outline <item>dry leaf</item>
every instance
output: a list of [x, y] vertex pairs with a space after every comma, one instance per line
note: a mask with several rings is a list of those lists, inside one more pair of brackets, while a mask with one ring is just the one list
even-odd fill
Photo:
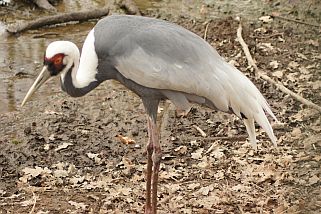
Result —
[[85, 210], [88, 205], [83, 204], [85, 203], [80, 203], [76, 202], [69, 200], [71, 201], [68, 201], [69, 204], [73, 206], [75, 206], [76, 209], [80, 209]]
[[287, 75], [287, 79], [292, 82], [295, 82], [297, 79], [296, 75], [298, 74], [296, 73], [291, 73]]
[[47, 110], [43, 113], [51, 115], [61, 115], [64, 114], [60, 112], [56, 112], [52, 110]]
[[272, 60], [269, 64], [271, 68], [276, 69], [279, 67], [279, 63], [275, 60], [273, 62]]
[[36, 196], [28, 200], [20, 202], [21, 206], [26, 207], [24, 206], [29, 206], [34, 205], [37, 199], [38, 198], [40, 197]]
[[315, 175], [309, 178], [309, 184], [312, 185], [317, 183], [321, 180], [320, 179], [317, 175]]
[[192, 160], [193, 159], [201, 159], [202, 157], [202, 153], [204, 149], [205, 148], [200, 148], [198, 149], [197, 149], [195, 153], [191, 153]]
[[180, 146], [176, 148], [175, 147], [174, 151], [179, 153], [180, 154], [186, 154], [187, 152], [187, 147], [185, 146]]
[[200, 187], [200, 183], [192, 183], [187, 186], [187, 187], [189, 190], [193, 190], [199, 187]]
[[55, 150], [56, 152], [63, 149], [67, 148], [69, 146], [74, 145], [71, 143], [62, 143], [62, 144], [58, 146]]
[[100, 164], [101, 162], [101, 158], [97, 157], [99, 156], [99, 154], [87, 153], [87, 156], [91, 159], [95, 161], [95, 163]]
[[44, 150], [47, 151], [50, 149], [50, 144], [44, 144]]
[[128, 188], [130, 187], [126, 188], [120, 188], [119, 191], [121, 193], [125, 196], [127, 196], [131, 194], [132, 190], [132, 188]]
[[210, 185], [205, 187], [199, 188], [201, 189], [197, 192], [199, 192], [203, 195], [206, 196], [210, 193], [209, 192], [213, 191], [214, 188], [212, 184]]
[[263, 16], [258, 19], [264, 23], [268, 23], [273, 21], [273, 18], [270, 16]]
[[296, 69], [299, 65], [297, 62], [293, 61], [292, 61], [288, 64], [288, 68], [291, 70], [292, 69]]
[[56, 178], [67, 177], [68, 176], [68, 172], [65, 170], [55, 170], [54, 173], [53, 173]]
[[260, 43], [256, 46], [258, 46], [258, 48], [264, 51], [268, 52], [274, 50], [274, 47], [270, 44], [272, 43]]
[[313, 82], [312, 87], [314, 90], [320, 89], [321, 87], [321, 81], [319, 80], [315, 82]]
[[267, 29], [263, 27], [259, 28], [258, 28], [253, 31], [255, 32], [266, 33], [267, 31]]
[[297, 53], [298, 57], [299, 57], [306, 60], [308, 59], [305, 55], [301, 53]]
[[315, 47], [319, 47], [319, 43], [318, 40], [314, 40], [310, 39], [311, 40], [306, 41], [306, 45], [307, 44], [311, 45]]
[[116, 136], [120, 142], [127, 145], [131, 144], [135, 144], [136, 142], [132, 139], [128, 137], [125, 137], [119, 134], [120, 135], [116, 135]]

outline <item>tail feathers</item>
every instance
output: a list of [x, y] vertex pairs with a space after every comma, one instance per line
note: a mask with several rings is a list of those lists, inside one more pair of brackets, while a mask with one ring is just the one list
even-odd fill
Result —
[[246, 129], [249, 135], [249, 139], [252, 146], [255, 150], [257, 150], [257, 146], [256, 137], [255, 128], [254, 119], [252, 118], [248, 119], [245, 119], [243, 120], [246, 127]]
[[[274, 134], [273, 131], [273, 130], [269, 122], [265, 113], [262, 108], [259, 108], [259, 112], [253, 115], [254, 116], [243, 120], [246, 127], [246, 129], [249, 135], [249, 139], [252, 146], [256, 151], [257, 149], [255, 126], [254, 122], [256, 121], [263, 129], [265, 131], [275, 147], [277, 146], [277, 139]], [[272, 113], [271, 117], [275, 118], [274, 114]], [[268, 109], [271, 111], [269, 108]]]
[[277, 142], [277, 140], [273, 132], [273, 130], [271, 126], [269, 121], [268, 120], [266, 115], [262, 108], [259, 108], [259, 113], [257, 113], [254, 117], [254, 118], [258, 124], [262, 127], [267, 134], [271, 140], [274, 146], [277, 146], [276, 140]]

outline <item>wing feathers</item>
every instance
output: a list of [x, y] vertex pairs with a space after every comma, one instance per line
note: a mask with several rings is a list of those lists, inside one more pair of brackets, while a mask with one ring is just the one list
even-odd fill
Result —
[[[195, 36], [190, 38], [176, 38], [176, 42], [181, 41], [187, 44], [179, 44], [176, 48], [175, 44], [160, 43], [158, 51], [164, 50], [172, 50], [177, 53], [177, 49], [187, 46], [194, 50], [193, 57], [188, 57], [184, 58], [176, 56], [171, 57], [171, 52], [163, 52], [156, 54], [151, 50], [147, 50], [138, 44], [133, 46], [137, 47], [129, 54], [125, 54], [117, 57], [115, 66], [119, 72], [127, 78], [132, 80], [137, 83], [146, 87], [182, 92], [203, 97], [211, 101], [217, 109], [228, 112], [231, 108], [238, 117], [242, 118], [242, 113], [247, 119], [244, 120], [251, 144], [256, 148], [255, 128], [254, 120], [260, 125], [268, 135], [275, 146], [276, 144], [276, 139], [270, 124], [266, 116], [265, 111], [274, 119], [277, 120], [263, 96], [252, 82], [242, 73], [234, 67], [226, 62], [218, 54], [211, 46], [200, 38], [195, 40]], [[180, 105], [187, 106], [184, 99], [180, 101]], [[154, 38], [157, 44], [158, 39]], [[172, 37], [178, 36], [170, 34]], [[160, 35], [165, 32], [159, 32]]]

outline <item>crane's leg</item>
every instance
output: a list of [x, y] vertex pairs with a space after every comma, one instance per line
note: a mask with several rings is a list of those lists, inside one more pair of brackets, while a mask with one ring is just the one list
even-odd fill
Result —
[[[157, 188], [158, 174], [160, 158], [158, 158], [160, 152], [155, 152], [160, 150], [159, 137], [156, 123], [157, 119], [157, 112], [159, 101], [158, 99], [152, 99], [144, 97], [142, 99], [146, 112], [148, 116], [147, 118], [148, 130], [149, 141], [147, 147], [147, 170], [146, 193], [146, 199], [145, 214], [156, 214], [157, 208]], [[156, 170], [158, 172], [155, 174]]]
[[145, 214], [150, 214], [152, 213], [151, 202], [151, 185], [152, 171], [153, 161], [152, 163], [153, 145], [152, 135], [151, 124], [151, 120], [149, 116], [147, 120], [148, 130], [148, 132], [149, 138], [147, 146], [147, 172], [146, 191], [146, 199]]
[[152, 206], [153, 214], [156, 214], [157, 210], [157, 189], [159, 172], [161, 159], [162, 154], [161, 153], [161, 149], [159, 140], [159, 131], [155, 120], [151, 125], [152, 136], [153, 144], [153, 153], [152, 160], [153, 164], [152, 177]]
[[147, 171], [146, 194], [146, 202], [145, 213], [148, 214], [156, 214], [157, 210], [157, 191], [158, 179], [161, 157], [161, 149], [159, 139], [159, 133], [158, 128], [156, 122], [152, 118], [148, 117], [148, 124], [149, 142], [147, 146], [148, 161], [147, 162]]

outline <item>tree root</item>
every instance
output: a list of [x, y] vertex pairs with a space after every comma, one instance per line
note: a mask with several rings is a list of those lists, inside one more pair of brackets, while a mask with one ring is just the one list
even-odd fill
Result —
[[8, 33], [15, 34], [20, 33], [27, 30], [36, 29], [45, 26], [52, 25], [69, 22], [74, 21], [86, 21], [92, 19], [100, 18], [100, 17], [108, 15], [110, 9], [106, 8], [102, 8], [104, 9], [98, 9], [87, 11], [75, 12], [67, 13], [56, 15], [45, 17], [40, 18], [30, 22], [24, 22], [18, 23], [8, 26], [6, 30], [7, 30]]
[[309, 107], [313, 108], [321, 112], [321, 107], [306, 99], [294, 92], [284, 86], [281, 82], [274, 80], [268, 76], [263, 71], [258, 68], [253, 59], [251, 55], [248, 47], [242, 37], [242, 27], [241, 20], [239, 20], [239, 26], [237, 30], [237, 38], [242, 47], [243, 50], [247, 59], [248, 63], [249, 66], [253, 67], [259, 77], [267, 81], [275, 86], [281, 91], [291, 96], [298, 101]]

